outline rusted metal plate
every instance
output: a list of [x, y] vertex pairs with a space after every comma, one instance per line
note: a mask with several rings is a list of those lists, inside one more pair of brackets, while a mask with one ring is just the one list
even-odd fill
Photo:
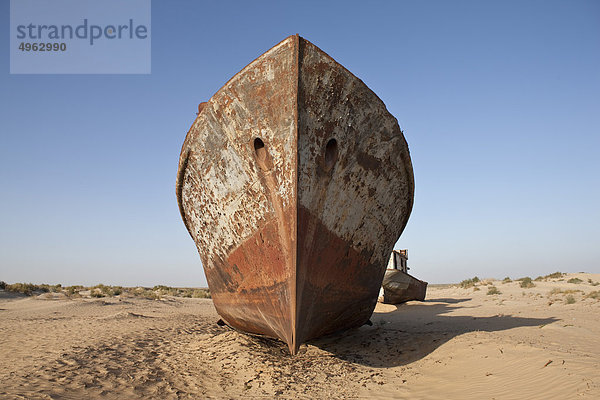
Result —
[[197, 245], [217, 311], [230, 325], [245, 331], [264, 334], [285, 340], [293, 355], [304, 341], [335, 331], [361, 325], [368, 320], [374, 308], [389, 254], [407, 222], [412, 207], [414, 184], [408, 147], [395, 118], [389, 114], [381, 100], [357, 78], [315, 46], [298, 36], [292, 36], [281, 42], [238, 73], [207, 102], [200, 105], [198, 116], [187, 135], [181, 152], [176, 190], [182, 218]]

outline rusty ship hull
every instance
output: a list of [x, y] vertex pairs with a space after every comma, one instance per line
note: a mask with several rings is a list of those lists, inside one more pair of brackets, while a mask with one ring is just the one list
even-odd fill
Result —
[[424, 301], [426, 296], [426, 291], [428, 283], [420, 280], [405, 272], [395, 269], [387, 269], [382, 283], [383, 297], [382, 302], [388, 304], [399, 304], [410, 301]]
[[179, 161], [176, 192], [182, 218], [198, 249], [216, 310], [226, 323], [240, 330], [282, 339], [294, 355], [305, 341], [333, 332], [359, 326], [368, 321], [374, 309], [390, 252], [407, 223], [413, 204], [414, 181], [408, 146], [395, 118], [388, 112], [384, 104], [365, 84], [312, 43], [296, 35], [287, 38], [259, 57], [228, 81], [210, 100], [200, 105], [198, 114], [184, 141]]

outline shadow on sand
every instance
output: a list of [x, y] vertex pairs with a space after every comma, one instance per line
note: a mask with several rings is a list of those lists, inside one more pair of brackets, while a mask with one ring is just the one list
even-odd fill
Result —
[[557, 321], [557, 318], [524, 318], [501, 314], [489, 317], [460, 316], [444, 315], [456, 309], [477, 308], [466, 305], [454, 306], [452, 304], [468, 302], [470, 298], [458, 299], [437, 298], [420, 303], [414, 302], [396, 306], [396, 310], [385, 313], [374, 313], [371, 319], [373, 326], [367, 326], [331, 335], [311, 341], [310, 344], [318, 347], [343, 360], [373, 367], [393, 367], [409, 364], [426, 356], [451, 339], [462, 334], [475, 331], [492, 332], [506, 330], [519, 327], [540, 326]]

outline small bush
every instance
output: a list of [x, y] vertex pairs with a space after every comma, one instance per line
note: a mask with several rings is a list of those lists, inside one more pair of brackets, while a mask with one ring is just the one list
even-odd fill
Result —
[[[108, 286], [103, 284], [99, 284], [91, 288], [90, 287], [92, 297], [94, 293], [100, 293], [104, 296], [93, 296], [96, 297], [111, 297], [121, 295], [124, 291], [123, 287], [119, 286]], [[84, 287], [78, 286], [75, 288], [82, 288]]]
[[572, 295], [568, 295], [565, 300], [566, 304], [572, 304], [576, 302], [575, 298]]
[[578, 284], [584, 282], [581, 279], [577, 278], [572, 278], [568, 280], [567, 283]]
[[195, 298], [211, 298], [210, 294], [208, 290], [200, 289], [195, 289], [193, 292], [192, 297]]
[[79, 291], [82, 290], [83, 290], [83, 286], [79, 285], [75, 285], [73, 286], [69, 286], [65, 288], [64, 289], [66, 295], [70, 297], [76, 296], [75, 297], [79, 296]]
[[6, 286], [6, 282], [2, 281], [0, 281], [0, 289], [4, 290]]
[[153, 300], [160, 299], [161, 297], [159, 292], [155, 292], [154, 290], [142, 287], [136, 287], [135, 289], [134, 287], [132, 294], [136, 297], [142, 297], [144, 298]]
[[45, 292], [50, 292], [57, 293], [62, 291], [62, 287], [61, 284], [54, 285], [44, 284], [39, 284], [41, 285], [37, 285], [37, 287], [35, 290], [41, 291], [47, 293]]
[[518, 279], [521, 283], [520, 282], [520, 287], [525, 288], [531, 288], [535, 286], [535, 285], [530, 277], [526, 277]]
[[480, 282], [480, 280], [476, 275], [475, 277], [470, 279], [464, 280], [460, 283], [460, 287], [463, 288], [467, 288], [475, 286], [476, 283]]
[[[103, 284], [99, 284], [91, 288], [91, 295], [94, 297], [111, 297], [115, 294], [114, 293], [111, 287]], [[94, 296], [94, 293], [100, 293], [103, 295], [101, 296]]]
[[492, 286], [488, 288], [487, 296], [488, 295], [492, 295], [501, 294], [501, 292], [494, 286]]
[[550, 296], [562, 293], [561, 289], [557, 288], [553, 288], [548, 294], [548, 296]]
[[563, 277], [565, 274], [561, 272], [555, 272], [545, 276], [546, 279], [557, 279]]
[[600, 291], [594, 291], [589, 293], [584, 297], [586, 298], [590, 298], [598, 300], [600, 300]]
[[504, 278], [502, 282], [504, 284], [512, 282], [512, 279], [511, 278], [507, 276], [507, 277]]
[[157, 285], [152, 289], [160, 295], [178, 296], [180, 292], [180, 290], [176, 288], [170, 287], [163, 285]]
[[160, 294], [150, 290], [146, 290], [143, 294], [142, 297], [143, 297], [150, 300], [157, 300], [161, 299], [161, 295]]

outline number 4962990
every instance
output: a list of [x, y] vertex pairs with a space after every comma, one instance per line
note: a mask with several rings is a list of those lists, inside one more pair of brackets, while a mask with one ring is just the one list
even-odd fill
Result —
[[22, 51], [32, 51], [36, 52], [53, 51], [66, 51], [66, 43], [30, 43], [22, 42], [18, 48]]

